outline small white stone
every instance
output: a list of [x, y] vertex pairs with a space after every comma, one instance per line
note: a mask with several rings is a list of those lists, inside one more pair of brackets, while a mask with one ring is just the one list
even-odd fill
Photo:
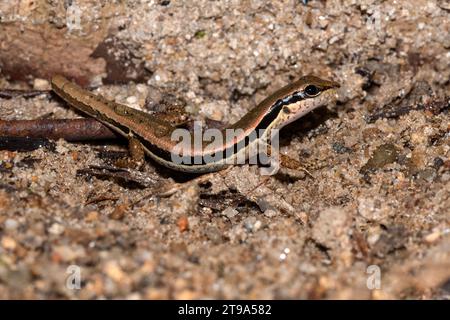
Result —
[[253, 227], [253, 231], [255, 232], [258, 231], [261, 227], [262, 226], [262, 222], [259, 220], [258, 220], [254, 223]]
[[48, 81], [44, 79], [36, 78], [35, 77], [33, 84], [33, 88], [36, 90], [48, 90], [50, 89], [50, 85]]
[[137, 84], [136, 89], [138, 92], [142, 93], [146, 93], [148, 89], [146, 88], [148, 87], [142, 84]]
[[425, 242], [430, 243], [430, 244], [436, 242], [441, 236], [442, 235], [440, 231], [438, 230], [436, 230], [431, 233], [425, 236], [424, 238]]
[[61, 224], [55, 223], [53, 224], [52, 224], [48, 230], [49, 233], [55, 235], [59, 235], [63, 233], [65, 228]]
[[368, 229], [367, 242], [370, 246], [373, 246], [380, 238], [381, 234], [381, 230], [379, 226], [375, 227], [372, 227]]
[[126, 102], [129, 104], [135, 104], [137, 101], [137, 97], [135, 96], [129, 96], [128, 98], [127, 96]]
[[277, 211], [273, 209], [266, 209], [268, 210], [264, 211], [264, 215], [269, 218], [275, 217], [277, 215]]
[[53, 248], [53, 252], [57, 254], [62, 260], [63, 261], [67, 262], [69, 261], [73, 261], [78, 258], [81, 257], [85, 256], [85, 249], [81, 246], [78, 245], [74, 246], [60, 245], [62, 246], [54, 246]]
[[217, 101], [215, 102], [207, 103], [202, 105], [200, 108], [200, 112], [206, 116], [207, 117], [213, 120], [220, 121], [224, 118], [224, 112], [222, 111], [227, 109], [227, 105], [226, 102], [222, 101]]
[[139, 293], [135, 292], [130, 294], [125, 298], [128, 300], [141, 300], [141, 295]]
[[229, 207], [224, 210], [223, 210], [221, 214], [229, 218], [230, 219], [236, 216], [239, 212], [236, 210], [230, 207]]
[[61, 139], [57, 141], [57, 144], [55, 149], [57, 153], [61, 154], [65, 154], [69, 152], [69, 150], [64, 144], [65, 142]]
[[12, 219], [8, 219], [4, 222], [5, 228], [5, 229], [9, 230], [13, 230], [17, 229], [17, 228], [19, 224], [16, 220]]

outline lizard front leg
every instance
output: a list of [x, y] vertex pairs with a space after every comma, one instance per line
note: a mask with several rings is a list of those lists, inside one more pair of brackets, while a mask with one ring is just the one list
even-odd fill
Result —
[[137, 138], [132, 135], [128, 136], [128, 143], [129, 157], [118, 159], [115, 164], [119, 167], [124, 167], [131, 168], [139, 170], [143, 167], [145, 160], [145, 155], [144, 148], [141, 142]]

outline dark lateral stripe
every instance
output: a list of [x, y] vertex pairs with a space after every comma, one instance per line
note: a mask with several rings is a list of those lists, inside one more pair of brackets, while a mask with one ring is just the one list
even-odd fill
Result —
[[[227, 158], [227, 156], [238, 153], [243, 148], [245, 148], [256, 139], [261, 137], [265, 132], [265, 131], [278, 116], [284, 106], [303, 100], [306, 97], [300, 92], [295, 92], [295, 93], [283, 99], [278, 100], [269, 110], [269, 111], [261, 120], [255, 129], [257, 135], [246, 136], [229, 147], [222, 151], [222, 160]], [[161, 149], [142, 138], [139, 140], [149, 151], [165, 161], [172, 162], [172, 152]], [[208, 164], [205, 160], [204, 156], [194, 157], [186, 157], [184, 155], [182, 164], [190, 166], [200, 166]], [[219, 157], [214, 153], [207, 154], [208, 155], [214, 158]]]

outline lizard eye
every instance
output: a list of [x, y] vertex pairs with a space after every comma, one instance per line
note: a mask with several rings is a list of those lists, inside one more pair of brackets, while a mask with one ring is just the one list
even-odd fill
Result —
[[308, 85], [304, 90], [307, 96], [312, 97], [317, 96], [320, 92], [319, 88], [313, 85]]

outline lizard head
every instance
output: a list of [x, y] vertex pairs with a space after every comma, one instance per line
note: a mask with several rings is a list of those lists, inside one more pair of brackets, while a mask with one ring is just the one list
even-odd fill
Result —
[[281, 108], [278, 118], [278, 129], [296, 120], [311, 111], [332, 101], [336, 94], [336, 89], [341, 86], [336, 81], [325, 80], [312, 75], [308, 75], [301, 78], [287, 87], [284, 87], [285, 91], [282, 99], [279, 100], [279, 104]]

